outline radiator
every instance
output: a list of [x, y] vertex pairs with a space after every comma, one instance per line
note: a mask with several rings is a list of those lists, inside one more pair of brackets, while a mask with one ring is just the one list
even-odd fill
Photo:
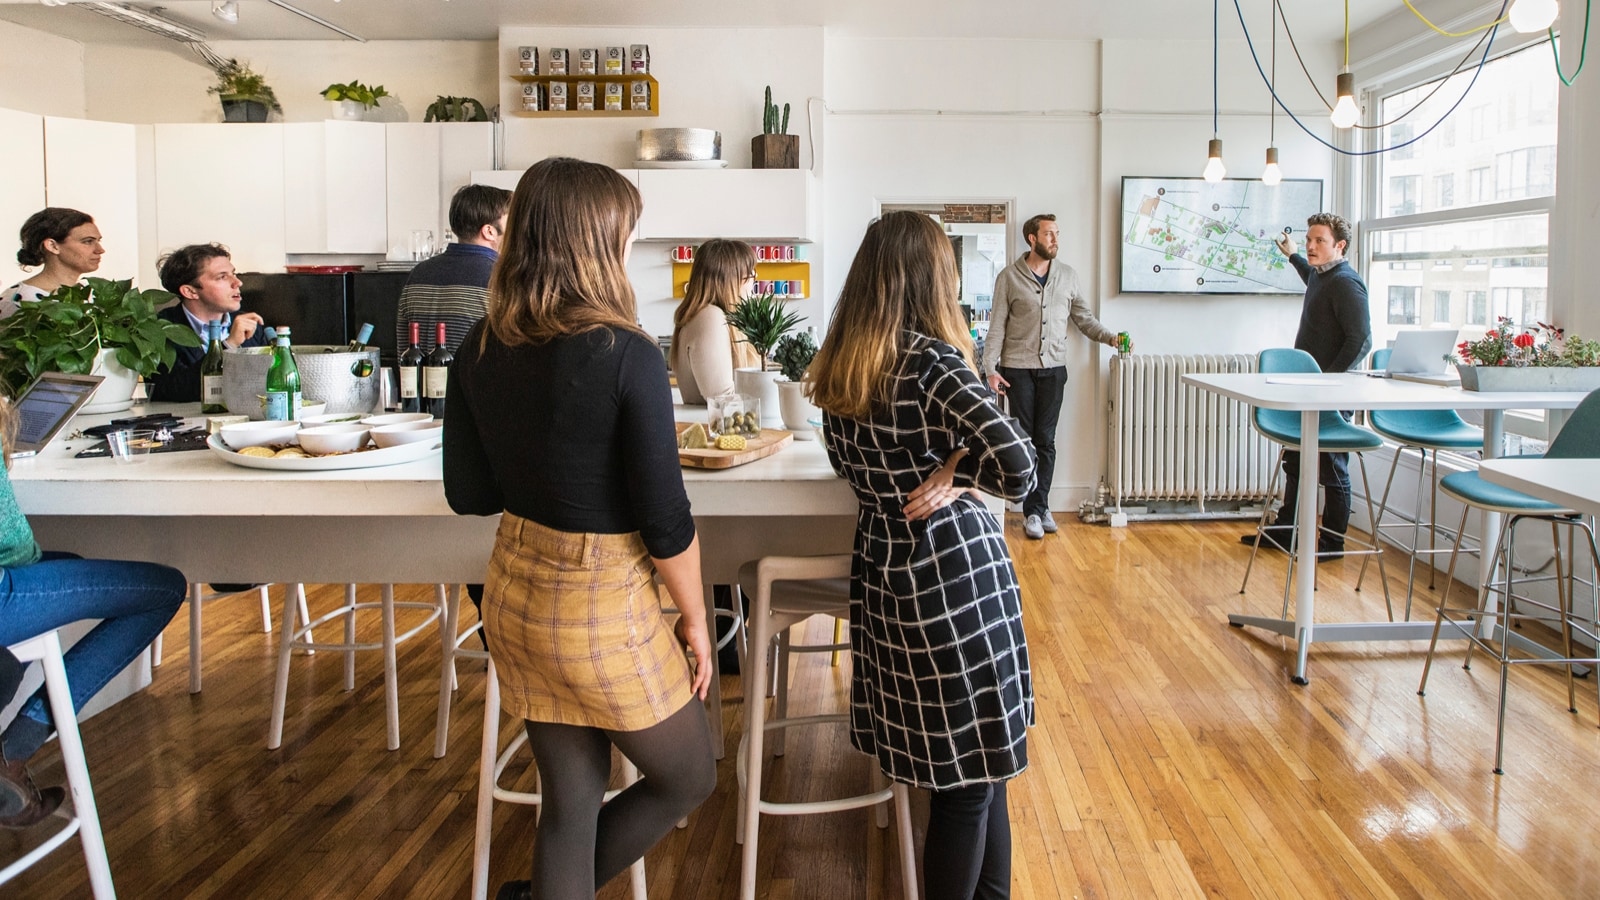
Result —
[[1119, 508], [1131, 502], [1184, 501], [1197, 503], [1201, 512], [1209, 501], [1258, 501], [1265, 498], [1277, 448], [1251, 428], [1249, 405], [1181, 384], [1183, 374], [1254, 372], [1255, 356], [1234, 353], [1230, 355], [1134, 355], [1113, 357], [1110, 364], [1110, 423], [1107, 479], [1111, 498]]

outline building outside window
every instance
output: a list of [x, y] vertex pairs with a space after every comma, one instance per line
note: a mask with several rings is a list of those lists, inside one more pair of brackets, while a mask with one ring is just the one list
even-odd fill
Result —
[[1433, 294], [1434, 300], [1433, 323], [1449, 323], [1451, 319], [1451, 301], [1452, 293], [1447, 290], [1435, 290]]
[[1391, 285], [1388, 289], [1388, 325], [1417, 325], [1417, 300], [1420, 289], [1416, 287], [1396, 285]]
[[1487, 327], [1488, 322], [1488, 296], [1486, 291], [1466, 291], [1467, 310], [1465, 324]]
[[1434, 209], [1447, 209], [1455, 205], [1454, 184], [1454, 172], [1434, 176], [1435, 198]]

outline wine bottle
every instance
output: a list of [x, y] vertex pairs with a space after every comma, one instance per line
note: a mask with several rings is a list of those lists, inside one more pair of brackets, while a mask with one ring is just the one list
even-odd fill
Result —
[[416, 322], [410, 322], [410, 344], [400, 356], [398, 364], [399, 412], [423, 412], [419, 383], [419, 371], [423, 364], [425, 355], [420, 347], [420, 325]]
[[208, 415], [228, 413], [228, 409], [223, 400], [223, 375], [224, 357], [222, 341], [223, 326], [221, 322], [211, 322], [206, 325], [209, 337], [208, 348], [201, 366], [201, 412]]
[[299, 374], [290, 345], [292, 332], [288, 326], [277, 328], [272, 362], [268, 368], [265, 386], [266, 400], [265, 409], [265, 419], [277, 421], [289, 421], [297, 419], [301, 408], [302, 400]]
[[348, 344], [347, 349], [353, 352], [359, 352], [365, 350], [368, 342], [370, 340], [374, 327], [372, 323], [364, 323], [359, 330], [357, 336]]
[[446, 325], [440, 321], [436, 326], [436, 347], [429, 353], [424, 362], [422, 371], [423, 377], [424, 412], [430, 412], [436, 420], [445, 418], [446, 386], [449, 366], [453, 361], [453, 355], [446, 344]]

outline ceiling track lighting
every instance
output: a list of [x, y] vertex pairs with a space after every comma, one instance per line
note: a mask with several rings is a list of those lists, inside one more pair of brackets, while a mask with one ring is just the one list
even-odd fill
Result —
[[1509, 22], [1515, 31], [1522, 33], [1541, 32], [1551, 28], [1559, 13], [1559, 6], [1557, 0], [1513, 0], [1508, 16]]
[[295, 6], [285, 0], [266, 0], [271, 4], [339, 34], [349, 39], [365, 43], [366, 39], [318, 16]]
[[[87, 2], [74, 2], [69, 4], [172, 40], [183, 42], [200, 42], [205, 40], [205, 34], [190, 27], [149, 12], [120, 3], [103, 0], [87, 0]], [[69, 5], [61, 0], [44, 5], [59, 6]]]
[[238, 0], [212, 0], [211, 11], [214, 17], [228, 24], [237, 24], [239, 20]]

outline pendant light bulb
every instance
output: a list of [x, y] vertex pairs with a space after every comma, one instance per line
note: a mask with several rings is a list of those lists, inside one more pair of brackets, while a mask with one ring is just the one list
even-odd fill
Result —
[[1208, 154], [1208, 162], [1203, 173], [1204, 179], [1209, 182], [1219, 182], [1226, 174], [1226, 170], [1222, 160], [1222, 140], [1213, 138], [1209, 143]]
[[1514, 0], [1509, 12], [1509, 22], [1516, 31], [1521, 33], [1540, 32], [1550, 29], [1559, 13], [1558, 0]]
[[1282, 182], [1282, 174], [1278, 162], [1278, 152], [1276, 147], [1268, 147], [1266, 151], [1266, 164], [1261, 177], [1262, 182], [1268, 186], [1275, 186]]
[[1354, 97], [1353, 76], [1350, 72], [1338, 74], [1336, 81], [1337, 102], [1329, 118], [1335, 128], [1349, 128], [1355, 125], [1361, 114]]

